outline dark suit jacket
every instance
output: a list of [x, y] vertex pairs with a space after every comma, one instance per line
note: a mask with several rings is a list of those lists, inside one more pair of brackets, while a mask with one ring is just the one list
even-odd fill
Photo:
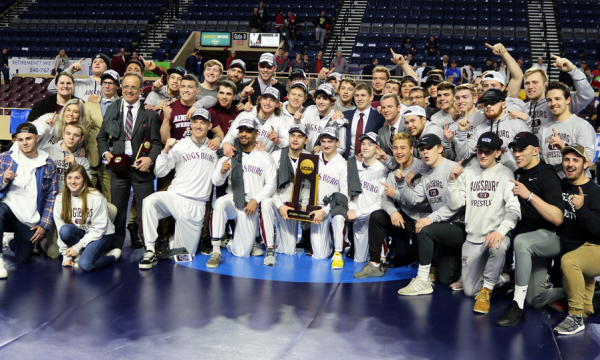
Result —
[[[100, 156], [107, 151], [113, 154], [125, 154], [125, 136], [123, 116], [127, 116], [119, 109], [125, 100], [121, 98], [108, 107], [101, 127], [97, 138], [98, 142], [98, 148]], [[143, 140], [147, 138], [151, 140], [152, 144], [149, 156], [154, 164], [163, 147], [161, 140], [160, 131], [161, 123], [158, 114], [154, 111], [145, 109], [142, 104], [139, 109], [132, 134], [132, 143], [133, 159], [142, 145]], [[134, 176], [137, 180], [143, 181], [147, 180], [152, 181], [155, 177], [152, 166], [149, 172], [141, 172], [132, 168], [129, 174]], [[107, 122], [115, 120], [119, 121], [120, 129], [119, 136], [115, 139], [107, 133], [105, 129]], [[112, 171], [108, 170], [106, 171], [113, 175]]]
[[[380, 148], [389, 156], [392, 156], [392, 152], [391, 135], [390, 127], [385, 123], [378, 131], [378, 139], [380, 144]], [[401, 117], [395, 125], [395, 134], [402, 132], [407, 132], [403, 117]]]
[[[259, 81], [257, 78], [253, 85], [254, 92], [251, 96], [252, 103], [255, 104], [258, 99], [258, 97], [262, 94], [260, 86]], [[287, 91], [285, 87], [281, 82], [278, 82], [273, 85], [272, 86], [279, 90], [280, 94], [279, 99], [282, 103], [283, 102], [287, 95]]]
[[[370, 112], [365, 129], [364, 133], [373, 132], [377, 134], [380, 128], [384, 125], [385, 121], [383, 116], [377, 112], [377, 110], [371, 107]], [[351, 134], [352, 128], [352, 124], [355, 113], [360, 111], [357, 109], [355, 110], [347, 111], [343, 113], [345, 117], [349, 122], [346, 138], [346, 147], [345, 151], [344, 158], [348, 159], [350, 152], [351, 138], [356, 135]]]

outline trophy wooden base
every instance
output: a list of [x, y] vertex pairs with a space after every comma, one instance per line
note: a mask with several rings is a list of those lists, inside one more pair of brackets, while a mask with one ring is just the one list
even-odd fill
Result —
[[295, 220], [309, 222], [313, 222], [314, 215], [308, 215], [313, 211], [322, 209], [320, 206], [306, 206], [306, 210], [297, 209], [295, 204], [289, 202], [285, 205], [292, 208], [292, 210], [288, 210], [288, 218]]
[[124, 154], [115, 154], [111, 160], [108, 165], [112, 172], [117, 173], [128, 173], [129, 171], [132, 166], [131, 158], [128, 156]]

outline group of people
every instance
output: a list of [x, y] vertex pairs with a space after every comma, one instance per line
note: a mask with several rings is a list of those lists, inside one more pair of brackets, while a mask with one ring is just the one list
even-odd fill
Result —
[[[514, 300], [496, 324], [510, 327], [526, 320], [524, 304], [568, 309], [569, 315], [554, 330], [563, 335], [583, 330], [583, 317], [593, 314], [594, 276], [598, 276], [600, 193], [588, 170], [596, 151], [595, 129], [577, 115], [595, 96], [583, 73], [566, 59], [556, 57], [553, 65], [573, 78], [576, 94], [561, 82], [553, 82], [537, 67], [524, 72], [500, 43], [489, 47], [506, 62], [511, 74], [510, 83], [498, 71], [483, 72], [472, 84], [454, 85], [441, 69], [430, 71], [423, 85], [403, 56], [393, 53], [393, 60], [407, 75], [397, 81], [385, 67], [373, 67], [371, 83], [360, 83], [322, 66], [315, 90], [309, 95], [308, 80], [302, 68], [289, 72], [289, 88], [275, 79], [279, 61], [272, 52], [260, 55], [257, 78], [246, 79], [246, 63], [240, 59], [231, 60], [227, 72], [217, 59], [205, 63], [202, 82], [179, 67], [164, 72], [151, 61], [129, 60], [123, 78], [110, 68], [110, 60], [100, 53], [92, 59], [92, 76], [86, 79], [72, 78], [82, 65], [73, 62], [48, 88], [57, 94], [36, 103], [27, 122], [18, 126], [12, 149], [0, 155], [0, 231], [18, 263], [27, 263], [38, 245], [50, 256], [63, 258], [62, 266], [77, 266], [85, 271], [104, 268], [119, 260], [128, 228], [132, 247], [145, 249], [138, 268], [151, 269], [162, 259], [193, 259], [198, 251], [209, 256], [205, 267], [216, 268], [223, 262], [222, 247], [237, 257], [264, 256], [263, 265], [276, 267], [277, 257], [296, 255], [301, 228], [305, 253], [315, 259], [331, 259], [331, 269], [343, 269], [345, 256], [365, 265], [354, 277], [384, 277], [389, 268], [418, 263], [417, 276], [397, 293], [406, 297], [433, 293], [433, 280], [475, 299], [474, 312], [488, 313], [493, 290], [514, 283]], [[294, 180], [303, 154], [318, 155], [318, 191], [307, 222], [291, 219]], [[143, 87], [142, 71], [150, 69], [162, 77], [151, 86]], [[517, 99], [523, 79], [528, 102]], [[0, 257], [0, 278], [8, 277], [5, 262]], [[308, 201], [303, 196], [298, 202], [305, 207]], [[514, 272], [506, 271], [514, 261]], [[128, 207], [131, 188], [134, 198]]]

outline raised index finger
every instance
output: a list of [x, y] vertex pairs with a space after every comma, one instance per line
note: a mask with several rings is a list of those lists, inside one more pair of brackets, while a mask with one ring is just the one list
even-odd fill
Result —
[[85, 58], [81, 58], [79, 61], [80, 64], [84, 59], [85, 61]]
[[256, 79], [253, 79], [251, 83], [249, 84], [251, 85], [247, 85], [251, 87], [252, 87]]
[[560, 59], [560, 57], [555, 55], [551, 54], [551, 57], [555, 59]]
[[584, 196], [584, 194], [580, 186], [578, 187], [579, 189], [579, 194], [580, 196]]
[[495, 49], [494, 46], [492, 46], [487, 43], [485, 43], [485, 46], [493, 50]]
[[457, 164], [459, 166], [463, 163], [464, 159], [464, 158], [460, 160]]
[[396, 55], [392, 48], [390, 48], [390, 51], [393, 56], [395, 56]]

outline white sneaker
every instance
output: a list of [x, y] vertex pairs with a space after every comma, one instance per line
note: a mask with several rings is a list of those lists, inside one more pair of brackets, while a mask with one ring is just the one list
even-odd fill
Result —
[[3, 236], [2, 247], [4, 249], [8, 249], [9, 247], [9, 242], [14, 239], [14, 233], [5, 232]]
[[408, 296], [414, 296], [418, 295], [431, 294], [433, 291], [433, 285], [431, 281], [425, 281], [418, 277], [413, 278], [409, 284], [409, 285], [399, 290], [397, 294]]
[[118, 260], [121, 255], [122, 252], [121, 249], [116, 248], [111, 250], [107, 253], [107, 256], [114, 256], [115, 258], [115, 263]]
[[76, 269], [80, 269], [79, 265], [80, 255], [77, 255], [75, 259], [74, 260], [74, 268]]
[[251, 252], [251, 256], [263, 256], [264, 252], [263, 251], [260, 247], [258, 243], [255, 242], [254, 244]]
[[7, 265], [1, 257], [0, 260], [0, 279], [5, 279], [8, 277], [7, 266]]

